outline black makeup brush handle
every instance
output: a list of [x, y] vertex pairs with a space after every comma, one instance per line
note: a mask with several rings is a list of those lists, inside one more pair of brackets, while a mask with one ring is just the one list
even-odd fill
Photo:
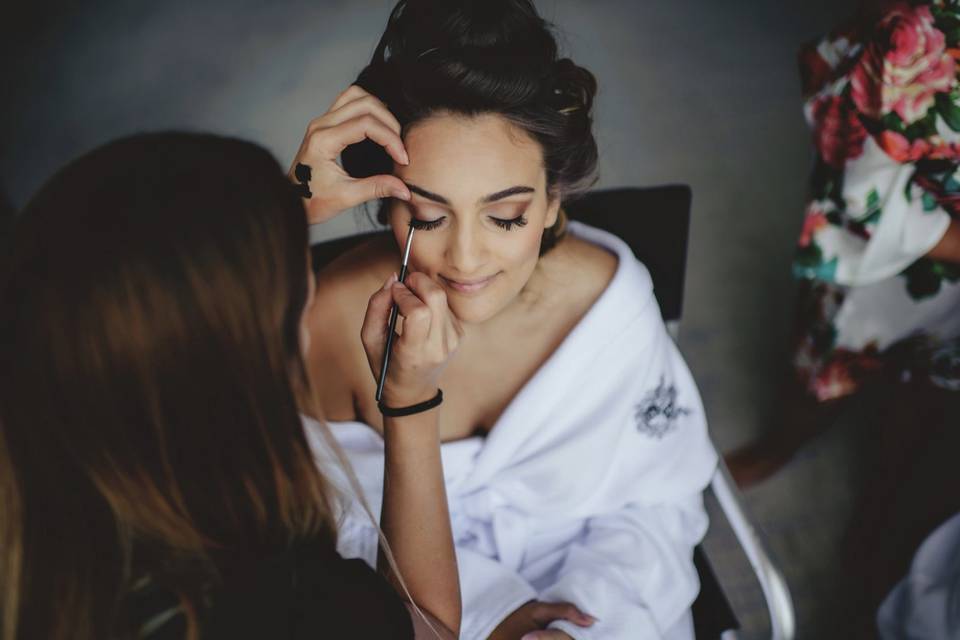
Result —
[[398, 305], [394, 304], [392, 308], [388, 325], [388, 332], [381, 364], [381, 370], [376, 393], [376, 401], [379, 403], [381, 399], [384, 386], [391, 353], [397, 319], [399, 310]]
[[[385, 345], [385, 348], [381, 363], [381, 372], [379, 377], [375, 399], [379, 403], [381, 399], [385, 382], [392, 349], [392, 345], [396, 330], [396, 325], [400, 308], [395, 303], [392, 307], [388, 325], [388, 333]], [[400, 283], [404, 282], [407, 272], [408, 265], [403, 263], [398, 280]]]

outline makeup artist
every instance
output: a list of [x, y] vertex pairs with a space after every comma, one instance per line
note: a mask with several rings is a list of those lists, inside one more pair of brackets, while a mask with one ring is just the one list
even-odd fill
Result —
[[439, 373], [456, 347], [459, 328], [447, 310], [443, 292], [424, 277], [401, 285], [391, 277], [371, 296], [361, 335], [375, 377], [383, 353], [389, 309], [397, 303], [406, 323], [395, 343], [383, 401], [404, 416], [384, 418], [386, 450], [379, 572], [336, 554], [336, 518], [348, 507], [335, 477], [357, 482], [328, 432], [322, 442], [307, 442], [301, 415], [315, 406], [303, 359], [310, 346], [302, 320], [315, 301], [313, 276], [308, 266], [307, 218], [320, 223], [369, 198], [410, 196], [393, 175], [352, 180], [335, 163], [344, 146], [368, 138], [384, 146], [398, 163], [407, 161], [397, 123], [379, 102], [348, 89], [327, 114], [311, 124], [291, 173], [296, 190], [267, 151], [248, 142], [202, 134], [146, 134], [111, 142], [70, 163], [43, 186], [17, 221], [12, 253], [0, 272], [0, 608], [1, 640], [125, 638], [453, 638], [459, 633], [461, 601], [439, 450], [437, 412], [421, 403], [436, 396]]

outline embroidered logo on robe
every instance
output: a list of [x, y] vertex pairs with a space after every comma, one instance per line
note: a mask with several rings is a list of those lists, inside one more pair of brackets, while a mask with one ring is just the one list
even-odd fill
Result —
[[677, 391], [675, 385], [671, 384], [667, 385], [662, 375], [660, 381], [656, 388], [648, 392], [640, 404], [636, 406], [635, 415], [638, 430], [648, 436], [659, 439], [663, 437], [673, 429], [677, 419], [690, 413], [689, 409], [679, 406], [677, 402]]

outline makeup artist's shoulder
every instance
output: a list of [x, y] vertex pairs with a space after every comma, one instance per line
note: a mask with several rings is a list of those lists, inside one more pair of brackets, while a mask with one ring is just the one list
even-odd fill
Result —
[[341, 313], [345, 312], [350, 316], [358, 316], [362, 320], [369, 298], [397, 268], [399, 256], [391, 235], [374, 237], [343, 253], [319, 271], [316, 275], [317, 288], [316, 293], [318, 303], [325, 303], [328, 310], [332, 305]]

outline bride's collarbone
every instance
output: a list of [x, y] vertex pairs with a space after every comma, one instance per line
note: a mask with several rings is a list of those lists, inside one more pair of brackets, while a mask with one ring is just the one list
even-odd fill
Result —
[[511, 344], [475, 345], [474, 349], [457, 353], [440, 380], [446, 400], [441, 416], [441, 439], [445, 441], [460, 439], [474, 435], [487, 435], [520, 390], [535, 373], [552, 351], [545, 343], [537, 344], [527, 341], [521, 345]]

